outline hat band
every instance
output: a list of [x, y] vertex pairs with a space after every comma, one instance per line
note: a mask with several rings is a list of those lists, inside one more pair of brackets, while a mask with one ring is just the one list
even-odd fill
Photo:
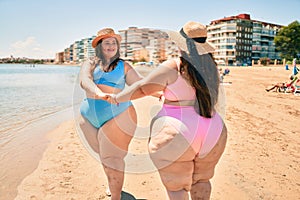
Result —
[[[195, 42], [200, 43], [205, 43], [207, 38], [208, 37], [199, 37], [195, 38], [190, 38], [193, 39]], [[185, 38], [189, 38], [183, 30], [183, 27], [180, 31], [180, 34]]]

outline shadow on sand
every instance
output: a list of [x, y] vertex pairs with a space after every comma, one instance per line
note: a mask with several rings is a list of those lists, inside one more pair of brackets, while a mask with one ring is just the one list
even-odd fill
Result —
[[137, 199], [131, 194], [124, 191], [122, 191], [121, 196], [121, 200], [147, 200], [145, 199]]

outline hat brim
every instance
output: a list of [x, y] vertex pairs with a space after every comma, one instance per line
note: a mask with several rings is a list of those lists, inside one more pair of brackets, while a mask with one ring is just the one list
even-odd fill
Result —
[[[170, 40], [174, 41], [179, 48], [184, 51], [190, 54], [190, 51], [188, 47], [187, 39], [180, 34], [179, 32], [173, 31], [166, 31], [166, 32], [168, 35]], [[194, 44], [196, 48], [199, 55], [201, 55], [211, 53], [215, 51], [215, 48], [207, 42], [201, 43], [194, 41]]]
[[120, 46], [121, 40], [121, 36], [117, 34], [109, 34], [105, 35], [99, 36], [95, 38], [94, 39], [92, 42], [92, 47], [95, 48], [99, 42], [100, 40], [108, 38], [113, 37], [117, 39]]

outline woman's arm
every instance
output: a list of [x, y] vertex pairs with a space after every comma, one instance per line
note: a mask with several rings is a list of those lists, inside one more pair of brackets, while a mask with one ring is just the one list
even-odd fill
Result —
[[87, 60], [85, 61], [84, 61], [81, 67], [79, 77], [80, 81], [80, 85], [85, 91], [87, 95], [87, 96], [92, 97], [96, 99], [103, 99], [104, 95], [105, 95], [97, 86], [93, 81], [93, 72], [95, 68], [95, 60]]
[[136, 82], [142, 79], [143, 78], [131, 65], [126, 62], [124, 62], [125, 71], [126, 75], [126, 84], [130, 86], [131, 85]]
[[[126, 82], [128, 86], [129, 84], [129, 86], [138, 81], [144, 78], [144, 77], [139, 74], [131, 65], [126, 62], [124, 62], [126, 73]], [[161, 98], [162, 94], [162, 92], [158, 92], [151, 94], [151, 96]]]
[[151, 95], [157, 92], [164, 90], [168, 83], [174, 82], [177, 78], [178, 74], [177, 67], [175, 61], [166, 61], [144, 78], [132, 84], [132, 85], [116, 95], [114, 98], [117, 102], [123, 102], [127, 101], [132, 100], [146, 96]]

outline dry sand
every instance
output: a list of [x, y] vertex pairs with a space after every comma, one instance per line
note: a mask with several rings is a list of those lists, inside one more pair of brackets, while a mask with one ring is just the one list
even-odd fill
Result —
[[[288, 81], [288, 77], [291, 71], [287, 71], [282, 67], [267, 67], [237, 68], [231, 67], [229, 75], [225, 76], [225, 81], [233, 84], [225, 85], [226, 97], [226, 118], [229, 134], [226, 150], [217, 167], [215, 175], [212, 181], [212, 199], [217, 200], [221, 199], [240, 200], [267, 199], [287, 199], [292, 200], [300, 199], [300, 134], [300, 96], [295, 96], [290, 93], [286, 94], [273, 92], [266, 92], [265, 88], [277, 82]], [[106, 182], [103, 170], [98, 160], [89, 154], [78, 136], [76, 128], [76, 121], [67, 121], [48, 134], [51, 142], [44, 153], [39, 165], [35, 171], [24, 179], [18, 188], [17, 200], [38, 199], [44, 200], [69, 199], [79, 200], [88, 199], [109, 199], [105, 196]], [[134, 195], [136, 199], [163, 200], [167, 198], [157, 172], [150, 172], [143, 174], [137, 174], [127, 173], [125, 178], [124, 191]], [[147, 97], [134, 102], [138, 112], [140, 126], [147, 127], [152, 114], [156, 111], [159, 106], [157, 100], [151, 97]], [[130, 146], [130, 151], [144, 151], [147, 141], [133, 140]]]

